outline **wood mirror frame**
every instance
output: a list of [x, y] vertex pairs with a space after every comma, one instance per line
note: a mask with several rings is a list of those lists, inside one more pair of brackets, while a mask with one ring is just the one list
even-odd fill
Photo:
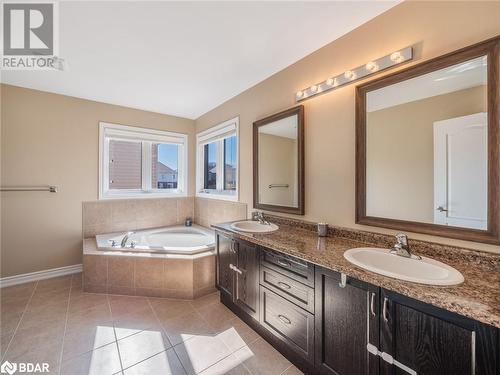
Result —
[[[500, 124], [499, 104], [500, 92], [499, 77], [500, 67], [500, 36], [488, 40], [418, 64], [392, 74], [387, 75], [356, 87], [356, 223], [365, 225], [388, 228], [478, 242], [494, 244], [500, 244]], [[456, 227], [436, 224], [369, 216], [366, 213], [366, 145], [367, 141], [366, 128], [366, 96], [368, 92], [412, 78], [454, 65], [458, 63], [485, 55], [488, 59], [487, 72], [488, 160], [488, 199], [487, 230]]]
[[[300, 105], [278, 113], [277, 113], [253, 123], [253, 204], [254, 208], [270, 211], [301, 215], [304, 215], [305, 210], [304, 205], [304, 154], [304, 106]], [[298, 123], [297, 124], [297, 156], [298, 190], [297, 207], [266, 204], [259, 203], [258, 197], [259, 193], [259, 180], [258, 157], [259, 144], [258, 139], [258, 131], [259, 127], [263, 126], [276, 121], [289, 117], [297, 114]]]

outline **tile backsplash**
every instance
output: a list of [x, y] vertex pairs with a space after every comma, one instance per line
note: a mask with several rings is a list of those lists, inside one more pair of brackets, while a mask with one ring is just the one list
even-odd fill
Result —
[[195, 222], [200, 225], [208, 227], [212, 224], [247, 219], [247, 204], [238, 202], [226, 201], [214, 199], [201, 198], [195, 197], [195, 206], [194, 210], [195, 216]]
[[83, 236], [85, 238], [94, 236], [97, 234], [108, 233], [118, 231], [125, 231], [174, 225], [183, 223], [187, 217], [194, 217], [194, 197], [183, 197], [181, 198], [159, 198], [106, 200], [83, 202], [82, 210]]
[[207, 227], [215, 223], [247, 219], [247, 205], [244, 203], [193, 197], [184, 197], [180, 198], [158, 198], [106, 200], [83, 202], [82, 209], [83, 216], [82, 221], [83, 226], [82, 230], [84, 239], [99, 234], [175, 225], [182, 224], [187, 217], [194, 218], [195, 223]]

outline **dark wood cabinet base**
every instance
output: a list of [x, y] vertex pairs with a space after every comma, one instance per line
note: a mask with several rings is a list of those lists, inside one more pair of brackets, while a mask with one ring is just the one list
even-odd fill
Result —
[[499, 350], [500, 346], [500, 330], [435, 307], [321, 267], [239, 240], [217, 234], [217, 286], [221, 294], [221, 302], [225, 305], [298, 368], [307, 374], [336, 375], [403, 375], [407, 374], [430, 375], [498, 375], [500, 368]]
[[232, 302], [232, 297], [223, 291], [221, 289], [220, 298], [221, 302], [254, 330], [263, 338], [298, 368], [306, 374], [311, 375], [316, 374], [314, 367], [282, 341], [271, 333], [256, 320], [252, 318], [243, 310]]

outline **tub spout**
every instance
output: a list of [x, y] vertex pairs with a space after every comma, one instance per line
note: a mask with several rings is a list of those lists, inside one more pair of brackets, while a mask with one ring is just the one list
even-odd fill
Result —
[[129, 232], [127, 232], [124, 236], [121, 242], [121, 246], [122, 248], [126, 247], [126, 244], [130, 236], [136, 232], [131, 231]]

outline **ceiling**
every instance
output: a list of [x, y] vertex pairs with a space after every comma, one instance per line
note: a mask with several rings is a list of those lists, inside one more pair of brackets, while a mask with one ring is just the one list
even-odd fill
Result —
[[367, 93], [367, 112], [371, 112], [399, 105], [432, 97], [487, 84], [487, 60], [486, 56], [482, 56], [442, 69], [394, 84]]
[[59, 18], [60, 55], [67, 63], [66, 71], [2, 71], [2, 81], [9, 84], [194, 119], [378, 15], [395, 5], [398, 1], [274, 2], [165, 2], [161, 1], [141, 2], [116, 1], [104, 2], [60, 1]]
[[297, 128], [298, 116], [294, 115], [273, 122], [259, 127], [258, 132], [260, 133], [293, 139], [297, 139]]

